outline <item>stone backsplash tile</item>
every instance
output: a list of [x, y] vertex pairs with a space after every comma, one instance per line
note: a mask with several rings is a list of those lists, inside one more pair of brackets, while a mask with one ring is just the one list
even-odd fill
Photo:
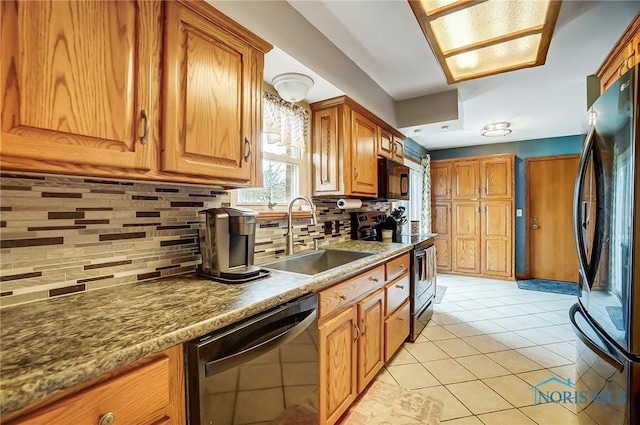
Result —
[[[230, 205], [230, 196], [226, 191], [209, 187], [109, 180], [56, 176], [40, 176], [3, 173], [0, 178], [0, 307], [23, 303], [80, 292], [194, 271], [200, 260], [198, 242], [199, 210]], [[321, 246], [350, 239], [350, 211], [337, 209], [336, 199], [314, 198], [318, 213], [318, 224], [313, 227], [308, 219], [294, 219], [295, 250], [312, 249], [316, 239]], [[256, 232], [255, 259], [259, 260], [283, 254], [285, 250], [286, 219], [259, 223]], [[389, 211], [389, 202], [365, 202], [360, 211], [376, 210]]]

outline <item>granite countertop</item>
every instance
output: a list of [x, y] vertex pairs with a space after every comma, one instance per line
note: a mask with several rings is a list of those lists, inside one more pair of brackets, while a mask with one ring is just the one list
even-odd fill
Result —
[[411, 249], [411, 244], [352, 241], [331, 244], [330, 249], [370, 252], [375, 254], [314, 276], [308, 276], [274, 271], [269, 278], [253, 282], [233, 285], [222, 284], [191, 274], [107, 288], [59, 298], [4, 308], [0, 312], [0, 415], [11, 413], [56, 393], [136, 361], [148, 355], [187, 341], [303, 295], [338, 282], [368, 267]]

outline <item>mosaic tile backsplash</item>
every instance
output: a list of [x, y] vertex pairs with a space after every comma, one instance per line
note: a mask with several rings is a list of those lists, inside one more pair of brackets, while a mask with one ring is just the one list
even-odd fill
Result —
[[[199, 210], [230, 205], [230, 197], [227, 191], [210, 187], [122, 181], [71, 177], [10, 174], [1, 174], [0, 182], [0, 307], [95, 289], [194, 271], [200, 260], [198, 242]], [[320, 246], [350, 239], [350, 213], [337, 208], [335, 199], [317, 198], [318, 224], [312, 227], [308, 219], [294, 219], [296, 250], [313, 248], [314, 238]], [[286, 220], [257, 223], [255, 255], [256, 261], [283, 253], [285, 248]], [[389, 211], [389, 202], [365, 202], [359, 211], [372, 210]]]

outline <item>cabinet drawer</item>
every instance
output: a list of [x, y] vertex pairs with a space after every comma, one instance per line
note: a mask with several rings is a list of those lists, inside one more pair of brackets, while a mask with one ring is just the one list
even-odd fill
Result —
[[391, 282], [385, 286], [385, 293], [386, 297], [385, 308], [385, 317], [387, 317], [394, 312], [408, 299], [410, 292], [410, 277], [408, 273], [405, 273], [405, 275]]
[[319, 294], [320, 309], [319, 314], [320, 319], [327, 317], [344, 307], [349, 305], [364, 295], [371, 292], [377, 288], [381, 287], [384, 281], [385, 271], [383, 264], [368, 271], [322, 291]]
[[409, 270], [410, 266], [410, 258], [409, 253], [407, 253], [390, 261], [386, 265], [386, 280], [388, 281], [393, 279], [405, 272]]
[[409, 300], [406, 300], [404, 304], [394, 313], [385, 320], [385, 362], [391, 358], [406, 339], [408, 337], [410, 328], [410, 309]]
[[140, 424], [154, 424], [164, 419], [168, 419], [165, 414], [165, 409], [170, 403], [169, 374], [169, 357], [162, 357], [150, 363], [145, 364], [124, 374], [98, 384], [70, 397], [61, 400], [50, 406], [18, 420], [15, 424], [26, 425], [55, 424], [98, 425], [102, 416], [109, 413], [113, 414], [115, 418], [115, 423]]

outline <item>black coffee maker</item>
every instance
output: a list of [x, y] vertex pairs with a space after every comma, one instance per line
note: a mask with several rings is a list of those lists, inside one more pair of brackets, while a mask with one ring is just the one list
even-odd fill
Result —
[[355, 212], [351, 213], [351, 239], [355, 240], [382, 241], [382, 230], [391, 230], [393, 233], [392, 240], [396, 241], [397, 226], [395, 220], [391, 217], [380, 211], [371, 211], [367, 212]]

